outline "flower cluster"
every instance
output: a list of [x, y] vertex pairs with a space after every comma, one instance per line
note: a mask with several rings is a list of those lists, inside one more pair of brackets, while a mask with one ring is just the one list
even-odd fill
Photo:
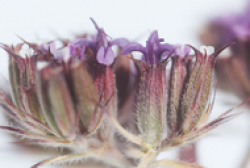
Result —
[[[43, 146], [67, 148], [71, 150], [71, 154], [41, 161], [32, 167], [35, 168], [48, 163], [70, 162], [76, 160], [82, 160], [86, 161], [90, 158], [114, 167], [129, 167], [146, 168], [158, 166], [173, 167], [201, 167], [197, 165], [165, 159], [156, 161], [157, 155], [163, 151], [193, 141], [224, 122], [236, 117], [239, 113], [231, 114], [231, 109], [212, 121], [207, 123], [208, 118], [213, 108], [213, 68], [218, 55], [225, 47], [209, 54], [208, 48], [204, 48], [200, 51], [189, 45], [183, 46], [164, 43], [164, 39], [158, 37], [158, 32], [153, 30], [144, 47], [137, 42], [129, 42], [126, 38], [112, 39], [91, 19], [98, 33], [90, 39], [87, 37], [75, 39], [71, 41], [63, 40], [63, 47], [57, 49], [53, 42], [40, 45], [27, 42], [23, 39], [23, 43], [16, 46], [3, 45], [2, 47], [9, 55], [9, 75], [11, 90], [11, 99], [0, 93], [0, 101], [6, 112], [15, 122], [15, 126], [0, 126], [0, 128], [21, 136], [29, 143]], [[27, 45], [33, 50], [33, 54], [21, 56], [20, 51], [23, 45]], [[131, 51], [138, 51], [142, 53], [142, 60], [137, 60], [133, 58]], [[113, 45], [119, 46], [118, 53], [112, 50]], [[127, 142], [115, 134], [117, 133], [127, 139]], [[190, 49], [194, 51], [194, 56], [189, 54]], [[171, 62], [171, 69], [165, 68]], [[125, 125], [129, 131], [124, 128]]]

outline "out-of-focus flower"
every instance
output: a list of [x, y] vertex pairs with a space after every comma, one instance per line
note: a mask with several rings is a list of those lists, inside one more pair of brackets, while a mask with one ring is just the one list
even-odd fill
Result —
[[229, 43], [233, 42], [237, 42], [236, 43], [235, 45], [231, 47], [232, 52], [237, 52], [240, 46], [239, 42], [246, 41], [250, 34], [250, 17], [249, 19], [250, 10], [249, 5], [247, 9], [247, 10], [241, 13], [237, 14], [230, 14], [225, 16], [221, 16], [216, 18], [212, 20], [206, 25], [205, 24], [204, 28], [200, 34], [200, 38], [202, 42], [206, 45], [211, 45], [217, 48]]
[[218, 59], [215, 67], [216, 73], [218, 77], [218, 82], [219, 86], [223, 89], [230, 90], [237, 94], [243, 99], [249, 98], [250, 92], [250, 71], [249, 67], [250, 59], [250, 54], [249, 50], [250, 42], [250, 17], [249, 19], [250, 9], [248, 5], [247, 10], [242, 13], [238, 14], [233, 14], [215, 19], [210, 22], [205, 28], [200, 37], [202, 42], [206, 45], [212, 45], [218, 47], [228, 43], [235, 42], [235, 44], [229, 48], [228, 47], [229, 52], [225, 53], [223, 57]]
[[[218, 79], [218, 87], [226, 91], [229, 91], [239, 96], [243, 100], [244, 100], [250, 97], [250, 49], [249, 51], [250, 45], [250, 4], [244, 12], [236, 14], [230, 14], [226, 16], [217, 18], [208, 23], [204, 30], [200, 36], [201, 42], [207, 45], [220, 46], [226, 43], [236, 42], [236, 43], [226, 50], [230, 51], [223, 54], [221, 58], [218, 58], [215, 67], [216, 74]], [[241, 167], [246, 167], [249, 159], [250, 154], [245, 160]]]
[[249, 52], [248, 48], [250, 43], [249, 36], [250, 31], [249, 6], [247, 10], [240, 14], [232, 14], [225, 16], [220, 17], [213, 20], [205, 26], [204, 31], [200, 34], [200, 38], [203, 44], [207, 45], [211, 45], [216, 47], [220, 47], [225, 44], [235, 42], [235, 44], [228, 48], [226, 52], [218, 59], [215, 68], [218, 79], [218, 86], [223, 89], [232, 91], [237, 94], [244, 99], [248, 98], [250, 94], [250, 83], [248, 70], [249, 60]]

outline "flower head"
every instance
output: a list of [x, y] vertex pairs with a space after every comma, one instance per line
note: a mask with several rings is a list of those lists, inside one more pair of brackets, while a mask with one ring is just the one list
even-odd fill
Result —
[[70, 42], [71, 53], [74, 54], [76, 53], [76, 50], [80, 48], [81, 58], [83, 53], [84, 53], [85, 47], [89, 47], [94, 52], [94, 56], [97, 62], [104, 65], [108, 66], [112, 64], [114, 62], [115, 56], [114, 51], [113, 53], [112, 47], [113, 45], [117, 45], [120, 47], [124, 47], [128, 44], [128, 40], [124, 38], [121, 38], [115, 39], [111, 41], [108, 38], [108, 36], [103, 29], [98, 26], [95, 21], [91, 18], [91, 20], [95, 26], [97, 33], [95, 40], [93, 41], [86, 39], [78, 39], [75, 41], [71, 43]]
[[[92, 40], [85, 38], [79, 38], [69, 42], [62, 40], [66, 45], [59, 49], [52, 42], [40, 45], [25, 42], [14, 47], [5, 45], [1, 46], [9, 55], [9, 76], [12, 96], [10, 100], [0, 92], [0, 103], [17, 124], [13, 126], [0, 126], [0, 129], [4, 129], [27, 138], [27, 142], [53, 147], [63, 147], [72, 150], [71, 154], [42, 161], [32, 167], [34, 168], [49, 163], [79, 159], [87, 160], [91, 158], [119, 168], [136, 166], [129, 160], [123, 154], [130, 154], [132, 159], [141, 161], [137, 166], [138, 168], [155, 167], [159, 166], [194, 167], [198, 166], [167, 160], [155, 161], [156, 156], [163, 150], [189, 142], [208, 132], [222, 123], [240, 114], [230, 114], [230, 110], [209, 123], [205, 123], [212, 110], [213, 102], [211, 94], [213, 74], [213, 67], [217, 56], [225, 47], [215, 52], [209, 47], [203, 48], [199, 51], [191, 46], [174, 46], [167, 43], [162, 43], [163, 39], [158, 37], [157, 31], [152, 32], [146, 43], [146, 48], [137, 43], [129, 43], [125, 38], [110, 40], [105, 32], [92, 20], [98, 33]], [[125, 106], [134, 103], [136, 107], [135, 111], [136, 122], [129, 117], [122, 118], [123, 122], [132, 123], [137, 126], [135, 135], [128, 132], [118, 123], [118, 101]], [[116, 56], [112, 50], [112, 45], [117, 45], [123, 48], [122, 54], [128, 54], [132, 51], [140, 51], [143, 55], [143, 60], [128, 59], [114, 62]], [[19, 52], [24, 43], [33, 49], [33, 53], [22, 58]], [[137, 145], [124, 141], [120, 144], [120, 139], [115, 136], [116, 129], [129, 140]], [[195, 58], [189, 55], [190, 48], [194, 50]], [[131, 60], [135, 63], [134, 69], [129, 68]], [[165, 67], [171, 61], [171, 71]], [[117, 94], [122, 88], [124, 93]], [[129, 58], [122, 55], [120, 58]], [[117, 87], [116, 80], [120, 82]], [[130, 78], [133, 72], [135, 76]], [[135, 96], [135, 100], [129, 97]], [[127, 100], [131, 102], [121, 102]]]
[[146, 43], [146, 47], [143, 47], [141, 44], [134, 42], [131, 43], [124, 48], [121, 54], [121, 55], [125, 55], [133, 51], [138, 51], [142, 53], [144, 61], [148, 64], [157, 64], [169, 54], [174, 49], [173, 46], [167, 43], [163, 44], [160, 43], [165, 41], [164, 40], [164, 39], [158, 37], [158, 33], [157, 31], [153, 31], [148, 39]]

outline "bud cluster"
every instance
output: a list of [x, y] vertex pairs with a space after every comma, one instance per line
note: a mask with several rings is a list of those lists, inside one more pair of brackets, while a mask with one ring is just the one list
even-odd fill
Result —
[[[76, 160], [82, 160], [86, 161], [90, 158], [114, 167], [134, 167], [143, 168], [159, 166], [172, 167], [199, 167], [198, 165], [164, 159], [156, 161], [157, 155], [163, 151], [192, 141], [205, 134], [222, 123], [235, 117], [240, 113], [230, 114], [232, 110], [228, 111], [212, 121], [207, 123], [208, 118], [213, 108], [213, 69], [217, 56], [225, 47], [215, 52], [209, 53], [209, 49], [203, 47], [200, 51], [189, 45], [182, 46], [163, 43], [164, 39], [158, 37], [158, 31], [153, 31], [146, 43], [146, 48], [137, 42], [129, 42], [126, 38], [112, 39], [92, 20], [97, 30], [97, 34], [91, 40], [87, 37], [74, 39], [74, 41], [62, 40], [63, 46], [57, 49], [53, 42], [40, 45], [29, 43], [24, 40], [22, 44], [15, 46], [1, 46], [9, 55], [9, 75], [11, 90], [11, 100], [1, 93], [0, 101], [6, 112], [15, 122], [15, 126], [0, 126], [0, 128], [21, 136], [29, 143], [43, 146], [68, 148], [73, 152], [67, 155], [41, 161], [32, 167], [35, 168], [48, 163], [70, 162]], [[23, 45], [27, 45], [33, 50], [33, 54], [21, 56], [20, 51]], [[131, 51], [138, 51], [142, 53], [142, 60], [137, 60], [132, 57]], [[113, 44], [120, 48], [117, 54], [112, 48]], [[121, 134], [127, 141], [121, 138], [116, 134]], [[189, 54], [190, 49], [194, 51], [194, 55]], [[171, 68], [166, 68], [169, 63]], [[124, 128], [128, 126], [129, 131]]]

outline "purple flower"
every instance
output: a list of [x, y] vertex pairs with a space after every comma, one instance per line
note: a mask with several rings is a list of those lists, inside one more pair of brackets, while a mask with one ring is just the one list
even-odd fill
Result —
[[82, 40], [78, 38], [74, 40], [69, 43], [68, 46], [70, 50], [70, 55], [78, 55], [79, 57], [79, 59], [83, 59], [83, 57], [85, 50], [86, 47], [84, 46], [76, 47], [75, 43], [76, 44], [80, 40]]
[[115, 57], [115, 53], [113, 51], [111, 47], [114, 45], [116, 45], [123, 48], [124, 47], [130, 42], [127, 39], [123, 38], [118, 38], [111, 41], [109, 41], [108, 36], [103, 29], [98, 26], [95, 21], [91, 18], [91, 20], [95, 26], [95, 27], [97, 30], [98, 31], [96, 36], [95, 41], [81, 38], [82, 39], [78, 39], [73, 42], [72, 41], [69, 45], [71, 51], [70, 52], [71, 54], [75, 54], [77, 53], [76, 51], [80, 49], [80, 58], [82, 58], [86, 46], [90, 48], [94, 53], [95, 56], [98, 63], [106, 65], [111, 65], [113, 62]]
[[143, 47], [141, 44], [134, 42], [131, 43], [124, 48], [121, 54], [121, 55], [125, 55], [133, 51], [138, 51], [142, 53], [143, 53], [143, 57], [145, 62], [149, 64], [156, 64], [160, 62], [161, 60], [165, 58], [165, 56], [169, 55], [174, 48], [173, 46], [167, 43], [161, 44], [161, 42], [164, 42], [164, 39], [158, 37], [158, 31], [153, 31], [148, 39], [146, 43], [146, 47]]
[[241, 43], [248, 40], [250, 35], [250, 16], [249, 18], [250, 10], [250, 6], [249, 4], [247, 8], [245, 11], [238, 13], [232, 13], [222, 16], [217, 17], [212, 20], [205, 26], [203, 31], [200, 35], [200, 38], [203, 44], [213, 46], [216, 48], [219, 48], [224, 45], [232, 42], [236, 42], [236, 44], [229, 48], [234, 54], [238, 54], [242, 48], [243, 47], [240, 47]]

